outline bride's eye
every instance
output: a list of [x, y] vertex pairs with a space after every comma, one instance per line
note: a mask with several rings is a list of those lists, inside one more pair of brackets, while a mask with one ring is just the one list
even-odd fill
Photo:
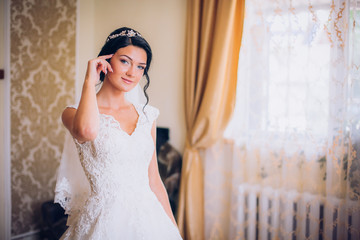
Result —
[[122, 59], [121, 60], [120, 59], [121, 63], [126, 64], [130, 63], [126, 60]]

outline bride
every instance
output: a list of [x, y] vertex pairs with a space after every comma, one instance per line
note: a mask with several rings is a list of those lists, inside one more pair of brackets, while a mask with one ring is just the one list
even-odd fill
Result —
[[[181, 239], [175, 220], [170, 207], [167, 194], [159, 175], [155, 150], [156, 132], [156, 120], [160, 111], [148, 104], [148, 97], [146, 90], [150, 81], [148, 73], [152, 57], [151, 48], [145, 39], [135, 30], [125, 27], [116, 30], [109, 35], [98, 57], [89, 61], [80, 100], [77, 105], [68, 106], [62, 113], [62, 122], [73, 138], [66, 141], [55, 191], [55, 202], [59, 202], [65, 209], [69, 216], [67, 224], [69, 228], [60, 239]], [[146, 82], [144, 89], [145, 104], [130, 102], [126, 96], [129, 92], [133, 92], [139, 87], [138, 83], [144, 75]], [[97, 93], [96, 86], [100, 78], [102, 85]]]

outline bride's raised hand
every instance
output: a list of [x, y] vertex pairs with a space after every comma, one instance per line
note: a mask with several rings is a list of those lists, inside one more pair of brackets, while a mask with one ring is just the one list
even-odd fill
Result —
[[105, 74], [107, 74], [108, 70], [109, 72], [113, 72], [111, 66], [108, 61], [105, 60], [108, 59], [112, 57], [114, 55], [112, 54], [109, 55], [106, 55], [100, 56], [94, 59], [88, 61], [88, 63], [86, 75], [85, 80], [91, 81], [91, 82], [95, 84], [99, 81], [101, 71], [102, 72]]

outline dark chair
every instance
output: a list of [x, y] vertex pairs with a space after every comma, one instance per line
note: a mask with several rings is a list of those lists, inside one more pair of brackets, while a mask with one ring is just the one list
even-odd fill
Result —
[[60, 238], [67, 228], [66, 223], [67, 219], [67, 215], [65, 215], [65, 211], [64, 210], [58, 203], [54, 203], [53, 201], [48, 201], [44, 203], [43, 203], [41, 207], [42, 217], [43, 222], [41, 232], [41, 239], [45, 239], [54, 240], [60, 239]]
[[180, 153], [168, 142], [169, 138], [169, 128], [157, 128], [157, 145], [156, 143], [159, 171], [160, 175], [168, 194], [171, 207], [174, 215], [176, 215], [178, 204], [178, 197], [180, 185], [180, 179], [182, 163], [182, 157]]

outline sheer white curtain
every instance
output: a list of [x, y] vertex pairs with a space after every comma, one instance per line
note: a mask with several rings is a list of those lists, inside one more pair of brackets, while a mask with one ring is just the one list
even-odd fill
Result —
[[[275, 0], [268, 1], [250, 0], [246, 2], [246, 12], [238, 75], [237, 104], [233, 118], [225, 134], [225, 141], [220, 141], [213, 147], [203, 152], [205, 180], [205, 231], [206, 239], [272, 239], [296, 237], [296, 239], [348, 239], [360, 239], [360, 35], [360, 1], [352, 0], [311, 0], [307, 1]], [[250, 217], [255, 213], [255, 220]], [[254, 203], [250, 202], [253, 195]]]

